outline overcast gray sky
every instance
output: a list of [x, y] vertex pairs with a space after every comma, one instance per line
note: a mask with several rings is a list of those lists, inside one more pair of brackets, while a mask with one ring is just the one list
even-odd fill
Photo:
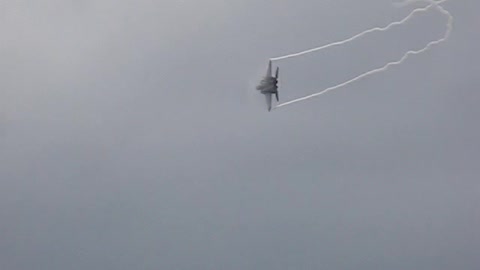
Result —
[[[253, 88], [264, 73], [267, 59], [343, 39], [375, 26], [382, 26], [406, 16], [416, 5], [396, 9], [388, 0], [273, 1], [241, 0], [178, 0], [26, 1], [2, 1], [0, 9], [0, 268], [12, 270], [41, 269], [386, 269], [477, 270], [480, 264], [480, 142], [478, 81], [480, 4], [477, 0], [452, 0], [444, 4], [456, 19], [449, 41], [392, 68], [331, 93], [267, 113], [263, 99]], [[275, 63], [281, 67], [280, 98], [285, 101], [319, 91], [396, 59], [409, 49], [417, 49], [444, 35], [446, 18], [434, 9], [387, 33], [374, 33], [346, 45]]]

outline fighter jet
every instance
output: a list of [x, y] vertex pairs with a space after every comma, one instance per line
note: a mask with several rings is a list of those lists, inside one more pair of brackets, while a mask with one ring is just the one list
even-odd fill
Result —
[[279, 101], [278, 90], [278, 85], [279, 68], [277, 67], [275, 75], [275, 77], [272, 76], [272, 63], [273, 62], [269, 61], [266, 76], [261, 80], [259, 85], [255, 88], [258, 90], [263, 94], [265, 95], [266, 101], [268, 107], [268, 111], [270, 111], [272, 107], [271, 102], [272, 104], [272, 94], [275, 94], [277, 102]]

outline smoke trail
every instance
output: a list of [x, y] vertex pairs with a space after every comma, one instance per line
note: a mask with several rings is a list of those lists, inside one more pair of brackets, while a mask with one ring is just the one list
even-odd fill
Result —
[[[296, 57], [314, 52], [336, 46], [342, 45], [352, 41], [370, 33], [379, 31], [380, 32], [387, 31], [393, 27], [399, 25], [403, 24], [413, 17], [417, 13], [426, 11], [432, 7], [448, 0], [442, 0], [436, 2], [432, 0], [424, 0], [431, 3], [431, 4], [425, 7], [414, 9], [410, 14], [400, 21], [393, 22], [388, 25], [384, 27], [376, 27], [365, 31], [345, 40], [331, 43], [320, 47], [318, 47], [300, 52], [278, 57], [270, 58], [270, 60], [274, 61], [283, 60], [289, 58]], [[419, 0], [406, 0], [405, 2], [397, 3], [396, 6], [403, 6]]]
[[[421, 54], [422, 53], [429, 50], [432, 46], [436, 45], [445, 41], [448, 39], [451, 33], [453, 25], [453, 16], [449, 12], [439, 5], [440, 4], [449, 0], [442, 0], [436, 2], [429, 0], [431, 4], [424, 8], [420, 8], [413, 11], [405, 18], [409, 18], [416, 11], [424, 11], [432, 6], [436, 6], [437, 9], [443, 14], [448, 17], [447, 28], [445, 33], [443, 37], [437, 40], [429, 42], [425, 47], [419, 50], [411, 50], [405, 53], [402, 58], [396, 61], [387, 63], [383, 67], [372, 70], [364, 73], [352, 79], [340, 84], [323, 90], [323, 91], [300, 98], [279, 104], [274, 108], [278, 108], [309, 99], [326, 93], [333, 90], [343, 87], [359, 80], [365, 77], [388, 70], [392, 66], [401, 64], [411, 55]], [[299, 53], [295, 55], [296, 56], [308, 53], [306, 50], [305, 52]], [[409, 3], [415, 0], [408, 0], [404, 3]], [[342, 41], [341, 44], [349, 41], [354, 39], [350, 39], [347, 41]], [[324, 48], [329, 47], [334, 45], [328, 45], [322, 47]], [[366, 30], [362, 35], [367, 32], [373, 30]], [[280, 59], [284, 59], [288, 56], [285, 56]], [[288, 57], [294, 57], [289, 54]], [[407, 21], [404, 18], [403, 22]], [[380, 31], [386, 31], [384, 30], [377, 30]], [[355, 36], [358, 37], [359, 35]]]

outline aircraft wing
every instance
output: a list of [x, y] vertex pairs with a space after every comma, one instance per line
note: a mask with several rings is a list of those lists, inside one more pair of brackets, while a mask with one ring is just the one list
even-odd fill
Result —
[[268, 111], [270, 111], [272, 106], [271, 107], [272, 101], [272, 95], [270, 93], [266, 93], [263, 95], [265, 95], [267, 106], [268, 107]]

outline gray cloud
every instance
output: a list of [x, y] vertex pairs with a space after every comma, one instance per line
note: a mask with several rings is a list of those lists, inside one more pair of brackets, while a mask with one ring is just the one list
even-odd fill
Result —
[[[478, 25], [476, 1], [452, 2], [445, 4], [456, 18], [452, 39], [426, 54], [412, 58], [403, 65], [318, 98], [268, 113], [251, 86], [263, 74], [267, 58], [336, 41], [377, 25], [384, 25], [409, 13], [409, 8], [394, 9], [387, 1], [354, 2], [348, 1], [302, 3], [287, 1], [201, 1], [142, 1], [54, 1], [3, 3], [0, 15], [2, 36], [0, 72], [0, 265], [2, 269], [219, 269], [454, 269], [477, 269], [480, 248], [478, 162], [479, 158], [478, 95], [476, 89], [478, 36], [472, 26]], [[435, 11], [421, 16], [406, 26], [308, 57], [281, 62], [281, 99], [286, 100], [321, 90], [396, 58], [410, 48], [419, 48], [444, 33], [444, 19]]]

